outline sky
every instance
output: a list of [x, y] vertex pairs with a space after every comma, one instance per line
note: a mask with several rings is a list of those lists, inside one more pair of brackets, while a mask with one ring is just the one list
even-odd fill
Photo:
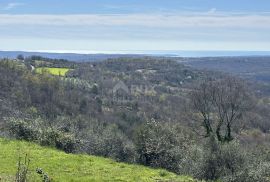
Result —
[[57, 52], [97, 53], [154, 51], [189, 50], [194, 50], [207, 51], [211, 50], [234, 51], [270, 51], [270, 0], [264, 0], [165, 0], [47, 0], [0, 0], [0, 50], [42, 51]]

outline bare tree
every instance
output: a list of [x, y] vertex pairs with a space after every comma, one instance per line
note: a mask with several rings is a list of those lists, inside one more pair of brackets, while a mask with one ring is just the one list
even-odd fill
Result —
[[201, 85], [192, 92], [190, 96], [191, 100], [192, 103], [195, 110], [200, 113], [203, 119], [203, 121], [202, 126], [205, 128], [206, 132], [206, 137], [210, 136], [210, 135], [213, 131], [211, 118], [210, 116], [213, 109], [213, 105], [210, 98], [211, 98], [210, 87], [209, 82], [204, 81]]
[[205, 128], [207, 138], [210, 134], [215, 134], [218, 140], [228, 142], [233, 140], [232, 133], [232, 129], [234, 125], [252, 105], [252, 97], [243, 81], [233, 77], [223, 77], [225, 78], [215, 80], [211, 79], [204, 80], [196, 89], [194, 89], [190, 95], [192, 105], [195, 110], [200, 113], [203, 127]]

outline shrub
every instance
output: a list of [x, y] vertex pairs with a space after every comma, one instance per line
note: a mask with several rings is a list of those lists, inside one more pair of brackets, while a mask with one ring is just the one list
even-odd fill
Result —
[[[204, 153], [203, 148], [199, 145], [198, 145], [192, 144], [194, 145], [190, 145], [186, 150], [181, 150], [182, 156], [182, 158], [178, 160], [178, 167], [179, 165], [178, 171], [175, 171], [178, 173], [182, 175], [186, 175], [193, 176], [199, 178], [201, 177], [203, 172], [202, 169], [203, 162], [204, 158], [203, 158]], [[178, 152], [180, 152], [179, 150]]]
[[72, 133], [64, 132], [57, 130], [48, 129], [37, 125], [37, 124], [40, 121], [36, 120], [30, 121], [19, 119], [17, 119], [11, 118], [8, 123], [9, 132], [14, 138], [29, 141], [34, 141], [46, 146], [52, 146], [64, 151], [68, 153], [70, 153], [74, 152], [77, 148], [79, 142]]
[[136, 157], [135, 149], [133, 144], [119, 129], [116, 125], [105, 125], [105, 126], [101, 123], [94, 123], [93, 121], [93, 125], [92, 128], [88, 131], [87, 135], [87, 139], [84, 141], [84, 145], [87, 147], [83, 150], [90, 154], [95, 155], [103, 156], [106, 157], [110, 157], [118, 161], [133, 162], [135, 161], [135, 155]]
[[135, 141], [136, 149], [139, 155], [139, 162], [143, 164], [148, 166], [165, 168], [171, 171], [182, 174], [190, 171], [187, 170], [189, 163], [191, 156], [189, 152], [189, 147], [192, 146], [192, 139], [185, 136], [184, 131], [177, 127], [177, 126], [166, 123], [157, 122], [153, 119], [139, 127], [135, 135]]
[[43, 145], [51, 146], [55, 146], [56, 148], [64, 151], [68, 153], [72, 153], [75, 152], [78, 146], [79, 142], [74, 136], [73, 134], [64, 132], [57, 130], [47, 129], [42, 132], [42, 136], [40, 142]]
[[34, 125], [30, 123], [30, 121], [23, 120], [19, 119], [11, 118], [8, 123], [8, 129], [10, 134], [17, 139], [21, 139], [29, 141], [34, 141], [38, 140], [39, 136], [39, 130], [33, 126]]
[[60, 132], [56, 139], [56, 146], [57, 148], [66, 152], [69, 153], [75, 152], [75, 151], [77, 147], [78, 142], [75, 138], [74, 135], [66, 133], [62, 133]]
[[56, 138], [58, 138], [59, 132], [58, 134], [58, 130], [53, 130], [49, 128], [47, 129], [42, 131], [40, 139], [40, 144], [46, 146], [56, 146]]
[[236, 141], [228, 143], [223, 143], [219, 142], [214, 136], [210, 137], [206, 144], [204, 148], [204, 153], [202, 166], [201, 164], [202, 169], [201, 178], [209, 180], [216, 180], [225, 177], [233, 178], [242, 171], [246, 164], [246, 157], [245, 153], [243, 153], [239, 145]]
[[225, 182], [248, 182], [270, 182], [270, 164], [269, 162], [265, 162], [255, 159], [255, 162], [253, 158], [253, 161], [248, 163], [239, 171], [233, 176], [226, 176], [221, 179]]

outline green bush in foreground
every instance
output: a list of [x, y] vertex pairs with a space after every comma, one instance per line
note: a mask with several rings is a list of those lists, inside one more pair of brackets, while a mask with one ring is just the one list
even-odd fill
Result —
[[15, 139], [30, 141], [34, 141], [44, 146], [48, 146], [55, 147], [68, 153], [72, 153], [76, 150], [79, 143], [80, 142], [75, 139], [74, 135], [66, 132], [61, 131], [57, 129], [53, 130], [49, 128], [46, 128], [38, 126], [42, 123], [42, 121], [37, 119], [35, 120], [24, 120], [12, 118], [11, 117], [8, 121], [8, 130], [11, 136], [17, 138]]

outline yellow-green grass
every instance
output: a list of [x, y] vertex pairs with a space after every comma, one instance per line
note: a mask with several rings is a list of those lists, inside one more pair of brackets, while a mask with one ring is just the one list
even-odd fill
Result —
[[35, 69], [36, 73], [42, 74], [43, 73], [48, 73], [52, 75], [61, 76], [65, 76], [67, 72], [71, 70], [72, 69], [66, 68], [54, 68], [44, 67], [40, 67]]
[[54, 149], [40, 146], [32, 143], [21, 141], [2, 139], [0, 137], [0, 181], [14, 181], [14, 177], [16, 173], [18, 158], [27, 154], [30, 156], [30, 168], [29, 175], [30, 181], [42, 181], [39, 175], [35, 172], [36, 168], [42, 168], [54, 181], [73, 182], [94, 182], [113, 181], [117, 182], [122, 181], [138, 182], [162, 181], [188, 182], [195, 181], [189, 177], [179, 176], [161, 169], [153, 169], [139, 165], [134, 165], [116, 162], [113, 160], [95, 156], [83, 155], [67, 154], [61, 151]]

